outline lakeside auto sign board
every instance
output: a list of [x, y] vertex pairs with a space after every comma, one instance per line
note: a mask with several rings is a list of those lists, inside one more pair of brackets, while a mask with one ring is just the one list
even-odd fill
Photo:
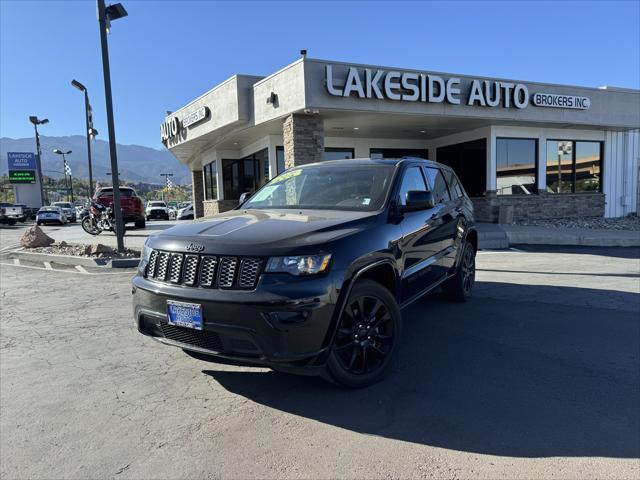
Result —
[[34, 153], [30, 152], [7, 152], [9, 176], [9, 181], [13, 184], [32, 184], [36, 182], [36, 177], [35, 173], [36, 169], [36, 158]]
[[590, 108], [591, 100], [587, 97], [538, 92], [531, 95], [526, 84], [503, 81], [472, 79], [468, 80], [455, 77], [445, 78], [439, 75], [412, 72], [389, 71], [378, 69], [348, 67], [344, 85], [338, 85], [333, 74], [334, 65], [325, 65], [325, 83], [327, 91], [331, 96], [350, 97], [353, 93], [357, 98], [416, 102], [460, 104], [471, 106], [496, 107], [525, 109], [530, 103], [538, 107], [564, 108], [586, 110]]

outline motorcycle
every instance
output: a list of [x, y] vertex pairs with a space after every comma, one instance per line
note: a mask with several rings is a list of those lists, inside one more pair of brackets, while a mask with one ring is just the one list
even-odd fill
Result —
[[[94, 236], [99, 234], [106, 230], [109, 231], [116, 232], [116, 225], [114, 211], [112, 205], [108, 207], [92, 201], [89, 208], [89, 212], [88, 216], [84, 217], [81, 224], [84, 231]], [[126, 232], [126, 228], [125, 228], [123, 233]]]

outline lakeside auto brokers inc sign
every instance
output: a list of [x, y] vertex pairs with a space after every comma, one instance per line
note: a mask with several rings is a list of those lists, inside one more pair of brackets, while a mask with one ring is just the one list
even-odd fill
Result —
[[36, 177], [35, 173], [36, 169], [36, 161], [35, 154], [30, 152], [7, 152], [9, 177], [9, 182], [12, 184], [31, 184], [36, 183]]
[[175, 116], [162, 123], [160, 129], [161, 137], [161, 141], [166, 144], [167, 141], [177, 136], [182, 130], [192, 126], [210, 117], [210, 111], [207, 106], [203, 106], [192, 112], [186, 115], [181, 119]]
[[586, 97], [537, 92], [531, 95], [526, 84], [501, 81], [473, 79], [469, 82], [465, 80], [465, 93], [462, 92], [462, 80], [457, 77], [444, 78], [438, 75], [410, 72], [388, 71], [376, 69], [349, 67], [345, 81], [343, 86], [337, 85], [333, 75], [333, 65], [325, 65], [325, 83], [327, 91], [331, 96], [350, 97], [353, 93], [357, 98], [376, 99], [385, 99], [399, 101], [436, 103], [444, 102], [455, 105], [464, 104], [470, 106], [499, 107], [525, 109], [530, 103], [539, 107], [561, 108], [587, 110], [590, 106], [590, 99]]

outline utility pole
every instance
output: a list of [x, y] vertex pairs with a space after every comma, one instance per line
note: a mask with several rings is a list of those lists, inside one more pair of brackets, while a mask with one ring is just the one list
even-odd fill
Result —
[[36, 146], [36, 151], [37, 173], [40, 185], [41, 203], [43, 205], [47, 204], [44, 194], [43, 180], [41, 161], [41, 149], [38, 129], [37, 126], [42, 125], [49, 123], [49, 120], [45, 118], [41, 120], [36, 116], [30, 116], [29, 118], [30, 122], [34, 125], [35, 132]]
[[110, 153], [112, 177], [113, 181], [113, 202], [116, 225], [117, 248], [119, 252], [124, 252], [124, 243], [123, 239], [124, 227], [121, 205], [119, 186], [117, 155], [113, 110], [108, 46], [107, 35], [107, 31], [110, 27], [111, 21], [126, 16], [127, 13], [123, 6], [119, 3], [111, 5], [107, 8], [104, 0], [96, 0], [101, 44], [102, 59], [104, 82], [106, 107]]
[[92, 109], [89, 100], [87, 88], [82, 84], [76, 80], [72, 80], [71, 85], [84, 93], [85, 113], [87, 147], [88, 163], [89, 185], [89, 199], [93, 196], [94, 191], [93, 190], [92, 163], [91, 148], [91, 140], [98, 134], [97, 130], [93, 128], [92, 117]]

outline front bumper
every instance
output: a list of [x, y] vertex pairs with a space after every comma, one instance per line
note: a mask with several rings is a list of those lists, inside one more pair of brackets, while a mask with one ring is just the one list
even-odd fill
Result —
[[[271, 274], [262, 276], [255, 290], [251, 291], [196, 288], [179, 285], [171, 285], [146, 279], [138, 274], [133, 280], [134, 319], [139, 332], [165, 343], [242, 365], [266, 366], [279, 370], [313, 375], [318, 373], [325, 363], [328, 350], [327, 345], [332, 333], [337, 295], [330, 277], [302, 278]], [[167, 299], [202, 304], [203, 331], [171, 326], [167, 321]]]
[[157, 210], [153, 210], [155, 211], [150, 211], [146, 213], [146, 217], [149, 219], [154, 218], [158, 218], [165, 219], [169, 218], [169, 214], [167, 211]]

